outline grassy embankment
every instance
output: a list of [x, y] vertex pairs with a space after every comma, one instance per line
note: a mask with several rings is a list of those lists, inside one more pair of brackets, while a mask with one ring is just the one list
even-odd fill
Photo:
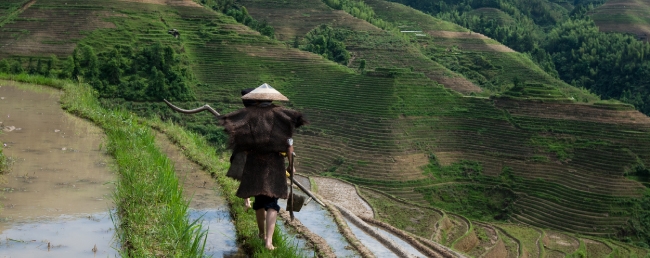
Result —
[[[0, 142], [0, 185], [4, 184], [6, 182], [6, 178], [4, 176], [5, 173], [8, 172], [10, 160], [5, 154], [4, 156], [3, 150], [4, 146], [2, 142]], [[0, 207], [0, 211], [2, 209], [1, 205]], [[2, 128], [0, 125], [0, 131]]]
[[256, 257], [298, 257], [296, 249], [288, 239], [277, 230], [274, 235], [274, 243], [277, 249], [273, 252], [265, 250], [262, 240], [258, 239], [254, 213], [243, 211], [243, 200], [234, 196], [238, 183], [224, 176], [228, 163], [218, 155], [202, 136], [184, 131], [180, 126], [158, 122], [145, 122], [140, 118], [124, 111], [108, 110], [101, 107], [89, 86], [83, 85], [37, 76], [2, 74], [0, 78], [62, 88], [66, 93], [62, 99], [63, 108], [76, 115], [89, 119], [104, 129], [108, 137], [108, 151], [115, 157], [118, 170], [120, 174], [114, 198], [118, 208], [115, 214], [119, 237], [124, 256], [135, 257], [165, 255], [188, 257], [201, 257], [205, 232], [197, 221], [188, 221], [187, 216], [188, 200], [184, 200], [172, 164], [155, 146], [151, 126], [163, 131], [178, 144], [182, 146], [187, 155], [216, 176], [231, 207], [239, 239], [248, 251]]

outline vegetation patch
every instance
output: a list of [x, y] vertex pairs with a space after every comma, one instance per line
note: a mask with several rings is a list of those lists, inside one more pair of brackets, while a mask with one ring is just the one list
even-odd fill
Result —
[[425, 208], [418, 207], [397, 201], [384, 195], [365, 188], [359, 188], [359, 191], [363, 198], [369, 202], [375, 212], [376, 219], [387, 223], [395, 227], [428, 239], [433, 234], [435, 225], [442, 217], [440, 212]]
[[[349, 30], [335, 29], [327, 25], [322, 25], [310, 31], [304, 38], [303, 43], [299, 47], [300, 49], [321, 55], [330, 60], [345, 65], [347, 65], [350, 58], [350, 53], [346, 50], [344, 42], [343, 42], [349, 33]], [[363, 71], [363, 68], [359, 69]]]
[[245, 25], [257, 31], [261, 34], [270, 38], [275, 38], [275, 32], [274, 28], [270, 25], [265, 20], [261, 21], [256, 20], [250, 15], [245, 7], [240, 5], [236, 3], [232, 0], [201, 0], [201, 4], [207, 6], [216, 11], [219, 11], [229, 16], [233, 17], [236, 21]]
[[576, 252], [579, 248], [580, 244], [579, 240], [571, 236], [557, 232], [553, 231], [546, 230], [545, 235], [543, 239], [544, 246], [552, 250], [556, 250], [566, 254], [572, 253]]
[[506, 224], [499, 224], [498, 227], [504, 230], [519, 240], [523, 246], [523, 252], [522, 256], [533, 257], [538, 257], [539, 253], [539, 243], [541, 236], [540, 232], [530, 227], [519, 226]]
[[[4, 147], [4, 144], [0, 142], [0, 175], [5, 173], [8, 171], [9, 167], [9, 161], [10, 161], [8, 157], [4, 155], [3, 151]], [[0, 183], [2, 183], [4, 179], [0, 179]], [[2, 126], [0, 123], [0, 128], [1, 130]]]
[[586, 247], [586, 252], [587, 256], [585, 257], [594, 257], [598, 258], [603, 257], [608, 257], [612, 251], [613, 250], [609, 246], [602, 242], [589, 239], [583, 239], [585, 238], [581, 239], [584, 243]]
[[506, 188], [475, 184], [468, 184], [458, 183], [456, 184], [446, 184], [438, 186], [431, 186], [420, 188], [416, 188], [416, 191], [423, 194], [425, 198], [432, 206], [459, 213], [469, 218], [484, 221], [502, 220], [508, 218], [510, 204], [516, 199], [516, 195]]
[[596, 8], [589, 14], [601, 31], [612, 32], [632, 33], [636, 35], [638, 39], [646, 41], [650, 39], [650, 11], [650, 5], [647, 1], [625, 0], [618, 0], [602, 1], [604, 4]]

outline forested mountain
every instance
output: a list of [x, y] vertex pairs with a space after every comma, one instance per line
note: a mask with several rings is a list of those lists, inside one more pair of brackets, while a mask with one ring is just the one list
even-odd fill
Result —
[[597, 7], [605, 2], [601, 0], [565, 1], [527, 0], [394, 0], [448, 21], [453, 22], [484, 34], [518, 51], [527, 53], [548, 73], [557, 76], [569, 84], [588, 89], [605, 99], [616, 99], [632, 104], [639, 110], [646, 114], [650, 113], [650, 45], [638, 39], [636, 35], [629, 35], [611, 32], [607, 33], [601, 32], [589, 15]]

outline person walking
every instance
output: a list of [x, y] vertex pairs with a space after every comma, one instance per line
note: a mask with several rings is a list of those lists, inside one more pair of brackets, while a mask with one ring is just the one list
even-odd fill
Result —
[[270, 250], [274, 249], [272, 238], [278, 213], [280, 208], [277, 202], [279, 198], [288, 199], [288, 190], [284, 157], [281, 153], [285, 152], [290, 159], [293, 151], [292, 138], [296, 128], [309, 124], [302, 113], [275, 105], [271, 101], [289, 101], [286, 97], [266, 83], [242, 97], [243, 100], [255, 100], [256, 104], [233, 112], [220, 117], [220, 122], [229, 136], [229, 148], [233, 148], [233, 152], [246, 151], [246, 160], [241, 178], [241, 183], [235, 195], [241, 198], [256, 197], [252, 207], [256, 212], [256, 216], [260, 238], [264, 239], [265, 247]]

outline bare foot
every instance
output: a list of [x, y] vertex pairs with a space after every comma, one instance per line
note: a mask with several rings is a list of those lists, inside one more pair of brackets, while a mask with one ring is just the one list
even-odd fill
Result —
[[265, 245], [266, 249], [270, 250], [274, 250], [276, 248], [271, 244], [267, 244]]

